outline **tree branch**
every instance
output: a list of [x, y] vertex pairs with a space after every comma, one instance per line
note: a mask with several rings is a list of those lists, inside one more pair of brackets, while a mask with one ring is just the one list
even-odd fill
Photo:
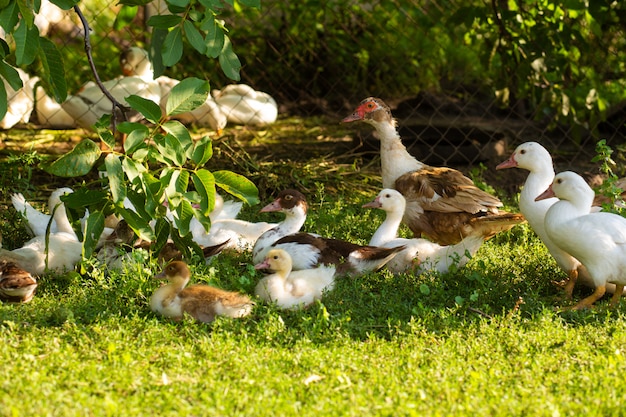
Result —
[[92, 49], [90, 41], [90, 34], [91, 30], [88, 22], [79, 7], [76, 4], [73, 9], [78, 16], [83, 26], [85, 33], [84, 37], [85, 49], [90, 67], [95, 78], [96, 83], [105, 96], [112, 102], [112, 131], [114, 135], [116, 131], [116, 121], [115, 112], [116, 108], [120, 109], [124, 121], [128, 121], [127, 113], [130, 109], [117, 101], [107, 89], [101, 81], [94, 62], [92, 54]]

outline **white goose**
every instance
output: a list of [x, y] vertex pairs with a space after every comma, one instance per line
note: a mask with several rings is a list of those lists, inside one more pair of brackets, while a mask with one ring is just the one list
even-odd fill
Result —
[[363, 121], [376, 128], [376, 135], [381, 143], [381, 171], [383, 188], [392, 188], [401, 192], [405, 197], [407, 206], [403, 220], [413, 232], [415, 237], [426, 237], [442, 245], [458, 244], [467, 235], [486, 235], [489, 231], [492, 235], [506, 230], [523, 221], [523, 216], [517, 213], [509, 213], [499, 210], [502, 205], [499, 199], [481, 190], [474, 185], [473, 181], [457, 170], [445, 167], [431, 167], [419, 161], [410, 154], [402, 143], [396, 128], [396, 122], [391, 113], [390, 108], [380, 99], [371, 97], [364, 100], [351, 115], [343, 119], [343, 122]]
[[229, 122], [237, 124], [262, 126], [273, 123], [277, 120], [278, 108], [275, 99], [265, 92], [257, 91], [245, 84], [231, 84], [220, 90], [212, 90], [211, 94], [215, 100], [221, 111], [227, 118]]
[[60, 199], [60, 194], [53, 193], [50, 199], [50, 205], [57, 208], [53, 211], [53, 219], [56, 224], [57, 231], [48, 235], [38, 235], [25, 243], [23, 247], [8, 251], [0, 248], [0, 259], [14, 262], [21, 268], [34, 275], [40, 275], [47, 271], [61, 272], [73, 269], [82, 258], [82, 243], [78, 240], [65, 212], [65, 208]]
[[606, 293], [606, 284], [612, 283], [617, 286], [611, 300], [611, 306], [617, 305], [626, 283], [626, 219], [616, 214], [602, 212], [590, 213], [595, 194], [582, 177], [570, 170], [556, 175], [552, 183], [546, 191], [535, 199], [540, 200], [557, 196], [559, 200], [550, 207], [545, 218], [545, 228], [550, 239], [566, 252], [571, 254], [585, 266], [595, 286], [594, 293], [568, 309], [577, 310], [591, 306]]
[[[518, 146], [508, 159], [497, 166], [497, 170], [515, 167], [528, 170], [529, 174], [521, 191], [519, 201], [519, 207], [531, 227], [546, 246], [557, 263], [568, 274], [568, 280], [564, 287], [567, 297], [571, 299], [574, 284], [578, 279], [587, 285], [593, 285], [591, 278], [583, 265], [575, 258], [563, 250], [549, 238], [545, 225], [546, 213], [553, 204], [557, 202], [558, 198], [549, 198], [538, 201], [534, 199], [547, 189], [554, 179], [555, 174], [550, 153], [541, 145], [535, 142], [527, 142]], [[615, 286], [611, 286], [613, 291]]]
[[477, 251], [483, 242], [484, 237], [479, 235], [472, 235], [465, 237], [459, 244], [444, 246], [419, 238], [407, 239], [398, 237], [398, 230], [402, 221], [406, 203], [401, 193], [392, 189], [383, 189], [373, 201], [362, 206], [365, 207], [383, 209], [386, 213], [386, 218], [376, 231], [369, 242], [371, 246], [394, 247], [406, 247], [387, 263], [386, 267], [396, 274], [412, 270], [417, 273], [432, 270], [442, 273], [448, 272], [452, 266], [463, 267]]
[[299, 232], [306, 220], [307, 204], [305, 196], [297, 190], [289, 189], [280, 192], [274, 201], [261, 209], [260, 212], [274, 212], [278, 211], [285, 214], [285, 219], [275, 227], [263, 233], [255, 243], [252, 251], [253, 255], [253, 263], [257, 264], [262, 262], [268, 252], [276, 241], [285, 236]]
[[324, 293], [333, 289], [335, 284], [334, 278], [336, 270], [334, 266], [323, 265], [314, 269], [292, 271], [292, 265], [291, 258], [288, 253], [280, 249], [273, 249], [268, 252], [264, 261], [255, 265], [255, 269], [268, 269], [274, 272], [270, 275], [266, 276], [259, 281], [255, 288], [255, 294], [264, 301], [275, 304], [282, 309], [300, 309], [308, 306], [316, 300], [321, 299]]

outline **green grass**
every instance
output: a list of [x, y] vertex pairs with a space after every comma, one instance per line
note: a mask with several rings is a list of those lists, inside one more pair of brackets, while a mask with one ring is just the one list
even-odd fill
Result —
[[[550, 281], [565, 278], [528, 226], [519, 226], [486, 242], [466, 267], [442, 276], [434, 274], [394, 276], [385, 271], [339, 281], [334, 291], [305, 311], [285, 312], [259, 302], [249, 317], [240, 320], [220, 319], [209, 325], [187, 319], [177, 323], [152, 314], [147, 301], [159, 283], [150, 278], [159, 268], [153, 260], [113, 273], [90, 259], [83, 264], [87, 272], [42, 277], [34, 300], [24, 305], [0, 304], [0, 416], [294, 416], [483, 416], [592, 416], [623, 415], [626, 396], [626, 306], [610, 310], [605, 299], [592, 311], [560, 313], [553, 308], [567, 304]], [[306, 188], [311, 210], [304, 229], [365, 244], [382, 218], [382, 212], [360, 208], [375, 196], [376, 176], [366, 172], [356, 173], [362, 162], [330, 168], [317, 160], [272, 163], [250, 154], [241, 166], [251, 166], [251, 178], [259, 165], [276, 176], [263, 203], [278, 189], [293, 183]], [[251, 294], [260, 275], [252, 267], [250, 254], [223, 253], [208, 265], [192, 262], [193, 280]], [[257, 213], [261, 206], [244, 209], [243, 218], [277, 221], [278, 216]], [[5, 240], [20, 240], [20, 222], [11, 228], [4, 224]], [[590, 292], [582, 287], [573, 293], [576, 300]], [[1, 218], [13, 218], [8, 208]]]

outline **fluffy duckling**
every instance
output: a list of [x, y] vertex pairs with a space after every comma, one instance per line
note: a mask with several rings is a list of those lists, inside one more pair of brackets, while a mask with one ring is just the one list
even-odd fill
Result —
[[278, 112], [278, 108], [275, 100], [267, 93], [255, 90], [251, 87], [245, 84], [233, 84], [225, 87], [221, 90], [214, 90], [211, 92], [222, 113], [226, 116], [228, 121], [232, 123], [247, 125], [256, 125], [260, 126], [270, 124], [276, 121]]
[[0, 260], [0, 300], [8, 302], [28, 302], [32, 299], [37, 286], [37, 282], [30, 273], [19, 267], [16, 263], [5, 260]]
[[150, 304], [152, 311], [175, 320], [181, 320], [185, 312], [199, 321], [208, 323], [214, 321], [216, 316], [224, 316], [234, 318], [246, 317], [251, 311], [254, 303], [246, 296], [235, 292], [227, 291], [206, 285], [198, 284], [185, 288], [190, 279], [191, 274], [187, 264], [181, 261], [173, 261], [166, 266], [160, 274], [156, 275], [154, 279], [165, 279], [169, 282], [155, 291], [151, 297]]
[[477, 251], [483, 242], [484, 237], [480, 235], [472, 235], [465, 237], [459, 244], [443, 246], [425, 239], [419, 238], [407, 239], [398, 237], [397, 233], [401, 223], [406, 203], [401, 193], [392, 189], [383, 189], [373, 201], [364, 205], [363, 208], [379, 208], [386, 212], [385, 221], [381, 224], [372, 237], [369, 244], [373, 246], [389, 247], [390, 248], [404, 246], [405, 248], [387, 263], [386, 267], [394, 273], [399, 273], [413, 270], [418, 273], [430, 270], [434, 270], [440, 273], [447, 273], [452, 266], [463, 267]]
[[292, 271], [292, 263], [290, 255], [286, 251], [279, 249], [273, 249], [268, 252], [264, 261], [255, 265], [255, 269], [268, 269], [274, 273], [261, 279], [255, 287], [255, 294], [266, 302], [275, 303], [280, 309], [297, 309], [309, 306], [316, 300], [321, 299], [325, 291], [330, 291], [334, 288], [336, 268], [331, 265], [324, 265], [314, 269]]
[[260, 212], [281, 212], [285, 214], [285, 219], [275, 227], [263, 233], [256, 241], [253, 248], [253, 263], [257, 264], [263, 261], [267, 253], [275, 242], [282, 237], [299, 232], [306, 220], [307, 204], [305, 196], [297, 190], [289, 189], [280, 192], [275, 200], [261, 209]]

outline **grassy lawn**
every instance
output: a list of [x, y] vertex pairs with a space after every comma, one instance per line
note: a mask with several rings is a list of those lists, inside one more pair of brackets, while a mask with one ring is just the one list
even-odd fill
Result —
[[[465, 268], [443, 275], [393, 275], [386, 271], [339, 281], [335, 290], [306, 311], [286, 312], [258, 302], [250, 317], [238, 320], [220, 319], [208, 326], [190, 320], [175, 322], [151, 314], [147, 300], [160, 283], [150, 279], [159, 269], [154, 259], [131, 265], [121, 272], [109, 271], [93, 260], [84, 261], [85, 273], [42, 277], [34, 300], [24, 305], [0, 304], [0, 333], [4, 348], [0, 349], [0, 416], [174, 416], [336, 416], [449, 416], [513, 416], [592, 416], [623, 415], [626, 398], [626, 306], [610, 310], [605, 299], [592, 311], [557, 313], [554, 307], [568, 304], [550, 281], [565, 278], [531, 230], [524, 224], [487, 242]], [[309, 214], [304, 230], [366, 244], [383, 217], [383, 212], [360, 208], [374, 197], [380, 184], [374, 163], [353, 154], [330, 158], [325, 149], [300, 160], [272, 156], [271, 148], [283, 149], [284, 143], [263, 141], [264, 132], [255, 132], [246, 149], [258, 146], [264, 152], [244, 152], [238, 137], [217, 145], [215, 164], [243, 173], [258, 184], [264, 204], [280, 189], [289, 186], [303, 190], [310, 200]], [[260, 274], [252, 268], [250, 254], [221, 253], [208, 266], [196, 260], [191, 263], [194, 280], [251, 294]], [[24, 236], [10, 209], [4, 209], [2, 232], [9, 245]], [[242, 217], [249, 220], [275, 221], [281, 217], [257, 212], [262, 206], [245, 208]], [[323, 143], [326, 135], [300, 122], [299, 133]], [[3, 185], [2, 206], [10, 205], [8, 181]], [[590, 292], [580, 287], [573, 293], [576, 300]], [[509, 198], [509, 209], [516, 210], [514, 200]]]

